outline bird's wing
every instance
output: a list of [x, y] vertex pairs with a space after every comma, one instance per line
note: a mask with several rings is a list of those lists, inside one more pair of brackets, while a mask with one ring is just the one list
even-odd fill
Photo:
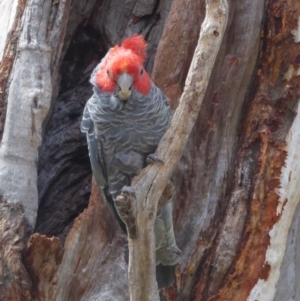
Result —
[[97, 139], [95, 130], [95, 126], [89, 111], [88, 102], [84, 110], [81, 125], [81, 131], [86, 134], [88, 146], [91, 165], [94, 177], [95, 177], [97, 184], [101, 191], [103, 199], [105, 200], [109, 208], [113, 215], [117, 220], [121, 227], [124, 232], [126, 232], [126, 226], [120, 218], [116, 210], [113, 199], [108, 191], [107, 180], [107, 176], [105, 164], [102, 156], [101, 140]]
[[91, 118], [88, 107], [86, 104], [83, 114], [83, 116], [81, 124], [81, 131], [86, 134], [89, 152], [90, 159], [93, 172], [94, 175], [97, 183], [102, 189], [107, 185], [107, 180], [106, 176], [104, 163], [102, 159], [99, 155], [102, 153], [100, 151], [99, 153], [99, 148], [98, 144], [102, 142], [98, 142], [95, 136], [95, 129], [93, 121]]
[[92, 97], [88, 100], [85, 106], [81, 123], [80, 127], [81, 131], [86, 134], [87, 141], [88, 145], [90, 159], [92, 170], [96, 180], [98, 186], [103, 190], [107, 185], [107, 178], [104, 161], [100, 154], [102, 154], [101, 147], [101, 141], [98, 141], [96, 134], [95, 125], [90, 114], [89, 107], [93, 107], [97, 103], [96, 98], [98, 93], [101, 93], [100, 89], [97, 86], [95, 82], [95, 75], [99, 70], [102, 64], [104, 64], [105, 60], [111, 49], [110, 49], [106, 55], [101, 61], [95, 68], [92, 73], [90, 81], [94, 87], [94, 93]]

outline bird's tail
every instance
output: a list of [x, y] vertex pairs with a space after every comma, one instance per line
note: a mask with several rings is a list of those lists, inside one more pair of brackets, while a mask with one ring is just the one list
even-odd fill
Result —
[[[173, 193], [169, 193], [171, 194], [163, 197], [167, 200], [163, 202], [160, 202], [165, 204], [161, 207], [160, 207], [157, 213], [155, 220], [154, 230], [155, 234], [156, 254], [155, 253], [156, 261], [156, 278], [158, 285], [159, 289], [167, 287], [173, 284], [175, 280], [175, 266], [179, 263], [181, 251], [178, 247], [176, 243], [173, 226], [172, 215], [172, 199]], [[125, 251], [125, 260], [128, 264], [129, 253], [127, 244]]]
[[175, 265], [171, 266], [165, 266], [161, 264], [160, 264], [156, 266], [156, 278], [158, 286], [158, 289], [166, 288], [172, 285], [175, 281]]
[[[175, 265], [167, 265], [159, 264], [157, 265], [156, 266], [156, 279], [158, 287], [159, 290], [163, 288], [166, 288], [172, 285], [175, 281]], [[125, 261], [128, 265], [129, 259], [129, 253], [128, 244], [125, 245], [124, 256]]]

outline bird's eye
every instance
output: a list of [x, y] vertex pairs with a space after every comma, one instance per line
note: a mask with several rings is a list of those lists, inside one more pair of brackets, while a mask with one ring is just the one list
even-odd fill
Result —
[[143, 73], [143, 68], [141, 68], [140, 73], [141, 76]]

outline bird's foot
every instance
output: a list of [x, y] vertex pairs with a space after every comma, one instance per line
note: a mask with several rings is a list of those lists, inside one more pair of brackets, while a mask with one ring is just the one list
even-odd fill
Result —
[[172, 199], [175, 193], [175, 189], [174, 186], [171, 181], [169, 181], [162, 194], [159, 200], [158, 205], [158, 209], [162, 208], [163, 207], [172, 201]]
[[180, 257], [181, 251], [177, 246], [174, 246], [170, 248], [163, 248], [156, 250], [156, 259], [157, 263], [155, 264], [159, 264], [160, 263], [164, 265], [174, 265], [179, 263], [181, 256]]
[[136, 216], [134, 211], [134, 207], [133, 205], [136, 199], [136, 195], [134, 190], [132, 187], [128, 186], [124, 186], [122, 189], [121, 194], [117, 196], [116, 200], [115, 201], [115, 206], [120, 217], [126, 225], [129, 237], [132, 239], [138, 238], [137, 237]]
[[164, 163], [162, 159], [158, 156], [154, 154], [149, 154], [146, 159], [146, 163], [149, 164]]

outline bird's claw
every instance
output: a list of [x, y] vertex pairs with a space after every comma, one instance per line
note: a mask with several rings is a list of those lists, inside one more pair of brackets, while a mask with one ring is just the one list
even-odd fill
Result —
[[127, 228], [128, 234], [131, 239], [137, 238], [137, 231], [135, 214], [134, 210], [134, 206], [132, 206], [136, 199], [136, 194], [133, 188], [128, 186], [124, 186], [122, 190], [120, 195], [118, 195], [115, 201], [115, 206], [120, 217], [125, 224]]
[[149, 154], [146, 159], [146, 163], [148, 164], [163, 163], [165, 162], [158, 156], [154, 154]]
[[158, 210], [159, 210], [166, 205], [171, 202], [173, 197], [175, 194], [175, 190], [174, 186], [171, 181], [169, 181], [162, 194], [159, 200], [158, 205]]
[[127, 197], [134, 198], [135, 200], [136, 196], [136, 193], [133, 187], [129, 186], [124, 186], [121, 191], [121, 196], [122, 194], [125, 195]]
[[174, 265], [179, 263], [181, 256], [180, 257], [181, 251], [177, 246], [174, 246], [170, 248], [163, 248], [156, 250], [156, 260], [160, 263], [164, 265]]

